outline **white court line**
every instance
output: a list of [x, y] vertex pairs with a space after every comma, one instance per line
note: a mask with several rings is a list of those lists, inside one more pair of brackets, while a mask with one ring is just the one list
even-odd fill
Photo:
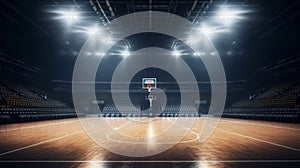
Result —
[[63, 121], [65, 122], [61, 122], [46, 124], [38, 125], [34, 126], [22, 127], [17, 128], [7, 129], [4, 128], [0, 130], [0, 134], [2, 132], [6, 132], [18, 130], [29, 129], [35, 128], [48, 126], [62, 124], [77, 122], [79, 121]]
[[[174, 144], [183, 143], [187, 143], [195, 141], [199, 139], [199, 135], [195, 132], [189, 128], [175, 122], [170, 119], [166, 119], [180, 126], [184, 129], [189, 130], [189, 132], [190, 132], [196, 136], [195, 138], [188, 140], [177, 142], [158, 142], [154, 144]], [[147, 144], [147, 142], [132, 142], [120, 140], [118, 140], [110, 138], [110, 135], [116, 130], [121, 128], [130, 122], [132, 122], [132, 120], [129, 120], [129, 121], [118, 127], [114, 129], [108, 133], [106, 135], [106, 139], [107, 139], [114, 142], [134, 144]], [[125, 135], [119, 132], [117, 132], [125, 136], [133, 138], [135, 138], [137, 137]]]
[[[20, 148], [5, 152], [0, 154], [0, 157], [4, 155], [19, 151], [25, 149], [29, 148], [43, 144], [54, 141], [65, 138], [69, 136], [70, 136], [80, 133], [84, 132], [84, 130], [80, 130], [82, 131], [79, 131], [67, 134], [66, 135], [54, 138], [44, 141], [36, 143], [31, 145], [25, 146]], [[93, 124], [91, 128], [95, 127]]]
[[[189, 131], [196, 136], [195, 138], [188, 140], [176, 142], [168, 141], [170, 142], [162, 142], [152, 143], [155, 144], [174, 144], [174, 145], [182, 143], [187, 143], [195, 141], [199, 139], [199, 135], [196, 133], [190, 130]], [[119, 140], [111, 138], [110, 139], [110, 134], [113, 132], [111, 132], [107, 134], [106, 137], [109, 140], [115, 142], [123, 143], [132, 144], [145, 144], [145, 145], [149, 143], [145, 142], [137, 142], [127, 141]], [[182, 126], [183, 125], [179, 125], [185, 129], [187, 129]], [[134, 136], [133, 138], [135, 138]]]
[[135, 160], [137, 161], [131, 160], [118, 160], [114, 161], [110, 160], [104, 161], [106, 160], [0, 160], [0, 163], [300, 163], [300, 160]]
[[179, 142], [177, 143], [185, 143], [192, 142], [199, 139], [200, 138], [199, 134], [193, 131], [192, 128], [194, 127], [189, 128], [184, 126], [181, 124], [175, 122], [171, 120], [169, 120], [176, 124], [187, 130], [189, 130], [189, 132], [190, 132], [195, 135], [196, 135], [196, 138], [190, 140]]
[[[130, 120], [126, 122], [120, 126], [115, 128], [110, 127], [112, 130], [108, 133], [106, 135], [106, 139], [111, 140], [113, 140], [109, 138], [110, 134], [112, 134], [112, 133], [116, 131], [114, 130], [119, 130], [120, 129], [126, 125], [132, 122], [132, 120]], [[124, 136], [131, 137], [133, 136], [129, 136], [121, 133], [122, 132], [116, 132]]]
[[289, 149], [295, 151], [300, 152], [300, 149], [295, 148], [280, 144], [274, 143], [275, 142], [271, 142], [264, 140], [258, 139], [253, 137], [241, 134], [232, 132], [231, 131], [227, 131], [219, 128], [216, 129], [219, 130], [222, 132], [228, 133], [234, 135], [235, 135], [246, 138], [254, 140], [261, 142], [262, 142], [272, 145], [279, 147], [286, 148], [284, 149]]
[[39, 142], [31, 145], [25, 146], [20, 148], [5, 152], [0, 154], [0, 157], [5, 155], [8, 154], [19, 151], [25, 149], [29, 148], [43, 144], [54, 141], [65, 138], [69, 136], [77, 134], [83, 132], [83, 129], [82, 131], [78, 131], [73, 133], [67, 134], [63, 136], [55, 138], [50, 139], [45, 141]]
[[269, 127], [283, 129], [296, 131], [300, 131], [300, 129], [298, 128], [291, 128], [285, 127], [275, 126], [263, 124], [258, 124], [246, 122], [238, 121], [233, 121], [225, 119], [221, 119], [221, 123], [222, 121], [227, 122], [235, 123], [244, 124], [251, 125], [260, 126]]

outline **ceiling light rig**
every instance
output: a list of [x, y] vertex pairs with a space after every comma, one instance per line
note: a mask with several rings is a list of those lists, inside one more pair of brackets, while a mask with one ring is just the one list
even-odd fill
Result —
[[125, 50], [121, 52], [121, 56], [125, 58], [131, 55], [130, 54], [130, 53], [128, 49]]
[[96, 51], [95, 56], [104, 56], [105, 54], [106, 53], [97, 52]]
[[73, 21], [79, 19], [79, 17], [77, 13], [75, 12], [64, 12], [63, 16], [65, 20], [66, 19], [70, 21]]
[[212, 28], [209, 28], [206, 24], [202, 24], [199, 29], [203, 34], [208, 35], [213, 32]]
[[122, 53], [120, 53], [123, 58], [125, 58], [129, 56], [130, 56], [130, 49], [129, 45], [125, 43], [125, 46], [123, 51], [120, 52]]
[[181, 56], [181, 53], [179, 51], [175, 50], [172, 52], [173, 57], [174, 56], [177, 57]]
[[201, 52], [197, 53], [196, 52], [192, 54], [195, 56], [204, 56], [205, 54], [205, 52]]
[[239, 9], [236, 9], [227, 7], [223, 7], [218, 11], [217, 18], [219, 21], [220, 22], [227, 26], [229, 26], [238, 21], [244, 19], [244, 17], [242, 15], [245, 13], [247, 13], [247, 11]]
[[200, 32], [206, 36], [206, 37], [210, 39], [213, 39], [218, 36], [215, 36], [220, 33], [225, 33], [229, 32], [229, 29], [222, 26], [213, 25], [215, 26], [213, 26], [205, 24], [202, 24], [199, 28], [199, 32]]
[[235, 12], [231, 10], [229, 10], [225, 8], [221, 10], [221, 12], [220, 10], [218, 14], [218, 18], [222, 23], [226, 24], [230, 24], [234, 22], [234, 21], [237, 17]]
[[220, 33], [226, 33], [230, 32], [232, 28], [231, 26], [235, 23], [244, 18], [242, 15], [242, 14], [248, 12], [243, 10], [229, 7], [227, 6], [223, 6], [217, 13], [214, 20], [210, 20], [212, 21], [202, 23], [199, 27], [199, 30], [204, 34], [210, 39], [212, 39], [212, 37], [215, 37], [215, 34]]
[[[217, 11], [216, 15], [212, 17], [216, 19], [213, 19], [208, 22], [200, 24], [199, 28], [199, 32], [203, 33], [207, 38], [211, 39], [215, 38], [217, 33], [224, 33], [229, 32], [232, 27], [230, 25], [237, 22], [239, 19], [243, 19], [242, 14], [246, 12], [239, 9], [228, 6], [222, 6], [219, 11]], [[81, 23], [80, 20], [82, 17], [79, 12], [73, 9], [66, 9], [53, 12], [58, 14], [57, 19], [62, 19], [68, 25], [76, 23]], [[76, 25], [76, 27], [73, 27], [73, 32], [87, 34], [89, 37], [95, 34], [101, 28], [97, 25], [91, 26], [82, 26]], [[177, 50], [176, 49], [179, 41], [174, 40], [171, 45], [172, 55], [176, 57], [181, 56], [186, 54]], [[124, 50], [119, 52], [124, 58], [130, 55], [130, 51], [129, 48], [131, 48], [129, 41]], [[112, 44], [114, 40], [108, 39], [101, 39], [105, 44]], [[200, 38], [191, 37], [193, 38], [188, 39], [187, 43], [189, 44], [199, 39]], [[200, 53], [193, 53], [194, 56], [201, 56], [206, 54]], [[103, 55], [98, 53], [98, 56]], [[209, 55], [215, 55], [210, 53]], [[198, 21], [196, 22], [198, 26]]]
[[58, 19], [63, 20], [67, 25], [72, 24], [79, 21], [81, 18], [80, 13], [74, 10], [70, 10], [64, 9], [66, 10], [50, 11], [57, 14], [57, 16], [53, 18], [56, 19]]

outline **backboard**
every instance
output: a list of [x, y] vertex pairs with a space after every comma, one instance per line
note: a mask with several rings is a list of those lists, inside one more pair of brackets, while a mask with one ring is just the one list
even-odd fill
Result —
[[150, 90], [157, 88], [157, 79], [155, 78], [142, 78], [142, 89], [147, 89], [149, 93], [150, 92], [152, 91]]

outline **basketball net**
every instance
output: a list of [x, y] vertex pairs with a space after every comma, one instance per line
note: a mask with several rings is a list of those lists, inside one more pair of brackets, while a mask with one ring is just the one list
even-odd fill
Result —
[[151, 92], [152, 87], [149, 83], [147, 86], [148, 92]]

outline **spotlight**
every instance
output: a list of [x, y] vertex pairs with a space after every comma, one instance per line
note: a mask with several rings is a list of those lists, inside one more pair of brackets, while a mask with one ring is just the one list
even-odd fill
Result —
[[218, 25], [210, 26], [205, 25], [207, 24], [202, 24], [199, 28], [200, 32], [206, 36], [206, 37], [210, 39], [215, 39], [213, 38], [218, 37], [217, 34], [224, 33], [225, 33], [229, 32], [229, 28], [227, 28], [223, 26], [216, 26]]
[[87, 28], [87, 33], [90, 35], [92, 35], [98, 31], [100, 29], [96, 26], [92, 27], [88, 29]]
[[79, 14], [76, 12], [72, 11], [70, 12], [62, 12], [62, 18], [63, 18], [69, 23], [71, 23], [79, 19]]
[[74, 20], [78, 18], [77, 14], [75, 13], [67, 13], [63, 16], [67, 19]]
[[121, 56], [126, 57], [130, 56], [130, 52], [128, 50], [124, 50], [126, 51], [121, 52]]
[[194, 56], [205, 56], [207, 54], [204, 52], [195, 53], [197, 52], [193, 53]]
[[226, 20], [231, 20], [235, 18], [233, 17], [235, 17], [233, 12], [226, 9], [222, 9], [219, 14], [219, 18], [223, 20], [223, 19]]
[[201, 53], [193, 53], [194, 56], [201, 56]]
[[172, 54], [173, 56], [178, 57], [180, 56], [180, 52], [178, 51], [173, 51]]
[[53, 17], [53, 19], [57, 19], [62, 20], [66, 23], [68, 24], [72, 24], [72, 23], [76, 22], [81, 19], [80, 13], [73, 9], [64, 9], [60, 10], [54, 10], [48, 11], [55, 14], [56, 16]]
[[209, 27], [205, 24], [202, 24], [199, 28], [200, 32], [206, 36], [207, 38], [212, 39], [213, 39], [215, 33], [216, 33], [214, 28], [213, 27]]
[[218, 19], [225, 24], [229, 25], [230, 24], [231, 24], [238, 19], [242, 19], [244, 17], [238, 16], [241, 15], [243, 13], [247, 12], [245, 11], [233, 9], [223, 8], [225, 7], [223, 7], [218, 13]]
[[203, 24], [200, 28], [200, 30], [203, 34], [207, 35], [211, 33], [212, 32], [207, 26]]
[[215, 52], [211, 52], [210, 54], [211, 56], [215, 56], [217, 54]]
[[95, 55], [98, 56], [104, 56], [106, 54], [104, 53], [96, 52]]

